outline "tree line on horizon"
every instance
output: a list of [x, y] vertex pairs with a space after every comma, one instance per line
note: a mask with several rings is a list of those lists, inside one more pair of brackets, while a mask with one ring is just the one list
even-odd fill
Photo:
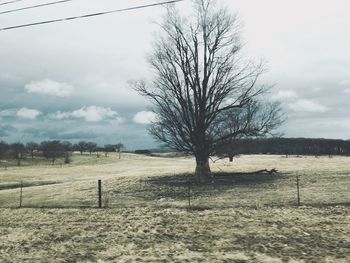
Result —
[[19, 142], [13, 143], [8, 143], [0, 140], [0, 160], [5, 159], [14, 159], [17, 161], [17, 165], [20, 166], [23, 159], [27, 157], [31, 157], [32, 162], [35, 156], [43, 157], [51, 162], [53, 166], [58, 158], [64, 158], [64, 163], [71, 163], [70, 157], [73, 152], [79, 152], [82, 156], [85, 152], [90, 154], [97, 153], [98, 158], [100, 152], [103, 152], [105, 156], [108, 156], [108, 153], [115, 152], [120, 152], [124, 147], [122, 143], [114, 144], [107, 144], [103, 146], [99, 146], [94, 142], [81, 141], [75, 144], [67, 141], [52, 140], [50, 141], [43, 141], [39, 143], [33, 142], [29, 142], [25, 144]]
[[232, 161], [234, 156], [242, 154], [261, 154], [292, 155], [312, 155], [316, 156], [327, 155], [329, 156], [338, 155], [350, 156], [350, 140], [333, 139], [315, 138], [247, 138], [245, 139], [240, 139], [234, 140], [227, 144], [223, 144], [217, 147], [216, 152], [218, 156], [227, 157]]
[[[259, 154], [294, 155], [312, 155], [317, 156], [326, 155], [330, 156], [337, 155], [350, 156], [350, 140], [315, 138], [279, 138], [247, 138], [237, 139], [227, 143], [218, 146], [215, 151], [217, 156], [222, 157], [227, 157], [232, 162], [233, 157], [242, 154]], [[120, 152], [124, 147], [122, 143], [114, 144], [107, 144], [103, 146], [99, 146], [93, 142], [81, 141], [75, 144], [67, 141], [51, 140], [53, 141], [44, 141], [39, 143], [33, 142], [29, 142], [25, 144], [19, 142], [10, 144], [0, 140], [0, 160], [13, 159], [17, 161], [17, 165], [20, 166], [22, 160], [29, 157], [32, 161], [36, 157], [42, 157], [50, 161], [54, 165], [56, 160], [60, 158], [64, 158], [64, 163], [71, 163], [70, 155], [74, 152], [79, 152], [81, 156], [86, 153], [91, 154], [96, 153], [99, 158], [102, 151], [107, 158], [108, 153], [116, 152]], [[135, 153], [143, 154], [151, 152], [148, 150], [140, 151], [136, 149]]]

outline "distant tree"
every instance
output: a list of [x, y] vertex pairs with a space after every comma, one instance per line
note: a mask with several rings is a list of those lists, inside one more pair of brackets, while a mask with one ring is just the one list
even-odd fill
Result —
[[119, 160], [121, 157], [121, 151], [124, 147], [125, 146], [121, 143], [119, 143], [115, 145], [116, 150], [117, 150], [119, 156]]
[[223, 156], [227, 156], [231, 163], [234, 155], [238, 152], [234, 149], [237, 139], [262, 137], [268, 135], [273, 135], [273, 131], [283, 123], [283, 120], [279, 103], [270, 103], [266, 101], [256, 101], [252, 100], [246, 107], [230, 109], [222, 115], [223, 120], [218, 120], [222, 123], [217, 128], [216, 132], [223, 140], [215, 145], [215, 154]]
[[14, 143], [10, 145], [10, 147], [12, 154], [13, 158], [17, 160], [17, 165], [19, 166], [21, 165], [21, 161], [24, 157], [24, 155], [26, 151], [26, 149], [23, 143]]
[[97, 146], [96, 151], [96, 155], [98, 158], [102, 155], [99, 153], [104, 152], [104, 146]]
[[64, 156], [64, 163], [67, 164], [71, 163], [72, 160], [71, 159], [72, 152], [74, 149], [73, 145], [71, 145], [73, 144], [67, 141], [63, 141], [65, 142], [62, 142], [62, 145], [65, 153]]
[[63, 148], [65, 152], [72, 152], [74, 148], [71, 142], [67, 141], [62, 141], [64, 142], [61, 142]]
[[330, 156], [335, 155], [348, 155], [350, 152], [350, 141], [318, 138], [319, 139], [309, 138], [284, 138], [276, 137], [274, 138], [244, 138], [235, 140], [232, 144], [228, 144], [224, 147], [220, 149], [225, 155], [232, 151], [234, 155], [243, 154], [276, 154], [289, 156], [290, 155], [313, 155], [317, 157], [320, 155], [326, 155]]
[[65, 147], [60, 141], [56, 140], [52, 141], [47, 141], [41, 142], [40, 146], [40, 150], [42, 151], [43, 156], [47, 159], [51, 160], [52, 165], [54, 165], [57, 158], [63, 157], [66, 155], [66, 151]]
[[87, 147], [88, 143], [84, 141], [82, 141], [78, 142], [78, 143], [74, 145], [74, 150], [79, 151], [82, 156], [85, 151], [87, 151], [88, 147], [88, 145]]
[[30, 154], [31, 158], [32, 162], [34, 158], [34, 156], [35, 150], [36, 152], [39, 148], [39, 144], [34, 142], [28, 142], [26, 145], [26, 149], [29, 154]]
[[97, 148], [97, 144], [93, 142], [87, 142], [86, 144], [86, 148], [90, 155], [93, 153], [91, 152], [96, 152]]
[[348, 140], [344, 142], [344, 147], [346, 155], [349, 156], [350, 154], [350, 140]]
[[5, 155], [8, 151], [10, 147], [6, 142], [2, 141], [0, 141], [0, 160], [2, 157], [3, 159]]
[[105, 152], [105, 157], [109, 156], [108, 155], [108, 153], [115, 152], [116, 152], [116, 146], [114, 145], [108, 144], [103, 147], [104, 154]]
[[72, 162], [71, 158], [71, 154], [68, 152], [66, 152], [64, 158], [64, 163], [66, 164], [70, 164]]

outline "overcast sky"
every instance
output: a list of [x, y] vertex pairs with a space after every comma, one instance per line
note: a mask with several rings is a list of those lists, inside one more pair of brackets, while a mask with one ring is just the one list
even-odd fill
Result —
[[[153, 116], [148, 110], [149, 104], [129, 87], [128, 81], [144, 78], [148, 79], [152, 76], [145, 58], [152, 49], [152, 39], [159, 28], [155, 22], [160, 21], [164, 11], [161, 6], [129, 12], [110, 14], [105, 16], [0, 32], [0, 140], [25, 142], [55, 139], [76, 141], [81, 140], [95, 141], [100, 144], [123, 142], [129, 149], [158, 147], [147, 133], [147, 125]], [[288, 137], [320, 137], [350, 139], [350, 51], [350, 2], [345, 0], [295, 0], [291, 1], [269, 0], [223, 0], [224, 4], [234, 13], [238, 13], [243, 25], [242, 32], [245, 52], [249, 57], [266, 60], [269, 70], [263, 77], [263, 82], [275, 85], [271, 98], [282, 102], [288, 119], [282, 130]], [[77, 0], [69, 3], [0, 15], [0, 28], [19, 24], [134, 6], [155, 2], [147, 0]], [[24, 0], [17, 3], [0, 6], [0, 12], [12, 9], [46, 2], [42, 0]], [[188, 12], [190, 5], [188, 1], [176, 4], [183, 13]]]

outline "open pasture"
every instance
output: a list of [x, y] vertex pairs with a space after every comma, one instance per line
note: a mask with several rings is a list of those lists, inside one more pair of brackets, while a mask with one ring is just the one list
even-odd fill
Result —
[[[189, 157], [154, 157], [130, 154], [123, 154], [120, 160], [117, 155], [97, 158], [89, 155], [75, 155], [70, 165], [26, 165], [22, 167], [12, 167], [0, 170], [0, 262], [205, 262], [251, 262], [255, 263], [286, 262], [350, 262], [350, 203], [349, 157], [320, 157], [244, 156], [235, 159], [233, 163], [223, 160], [210, 164], [215, 175], [213, 183], [202, 186], [191, 185], [191, 209], [188, 209], [188, 184], [195, 161]], [[103, 180], [103, 202], [110, 209], [81, 208], [77, 207], [97, 207], [97, 179]], [[298, 174], [300, 178], [302, 203], [310, 206], [296, 207], [296, 195], [295, 178]], [[19, 181], [24, 181], [23, 204], [26, 208], [18, 209]], [[277, 175], [255, 174], [250, 172], [275, 168], [281, 172]]]
[[[194, 169], [194, 160], [190, 157], [157, 157], [129, 154], [123, 154], [120, 160], [116, 154], [98, 158], [94, 155], [74, 155], [72, 164], [65, 165], [58, 164], [54, 166], [50, 165], [28, 165], [20, 167], [12, 167], [0, 170], [0, 207], [17, 207], [19, 203], [20, 190], [19, 185], [23, 181], [23, 207], [97, 207], [97, 180], [102, 179], [104, 205], [111, 207], [187, 207], [190, 198], [191, 205], [214, 208], [250, 206], [293, 206], [297, 204], [296, 176], [300, 177], [300, 192], [301, 204], [305, 205], [320, 206], [331, 204], [345, 205], [350, 203], [350, 157], [307, 157], [260, 155], [239, 156], [231, 163], [226, 160], [220, 160], [210, 165], [215, 175], [212, 183], [201, 186], [191, 183], [191, 174]], [[280, 172], [276, 175], [256, 174], [252, 172], [265, 168], [269, 170], [275, 168]]]

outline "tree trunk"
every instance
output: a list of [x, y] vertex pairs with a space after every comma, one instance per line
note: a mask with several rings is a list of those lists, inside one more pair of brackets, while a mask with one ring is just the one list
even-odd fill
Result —
[[21, 161], [22, 155], [23, 154], [19, 153], [17, 155], [17, 162], [18, 166], [21, 166]]
[[197, 182], [201, 183], [210, 182], [212, 179], [212, 175], [209, 164], [209, 157], [199, 156], [201, 157], [196, 157], [196, 162], [195, 177], [197, 181]]

